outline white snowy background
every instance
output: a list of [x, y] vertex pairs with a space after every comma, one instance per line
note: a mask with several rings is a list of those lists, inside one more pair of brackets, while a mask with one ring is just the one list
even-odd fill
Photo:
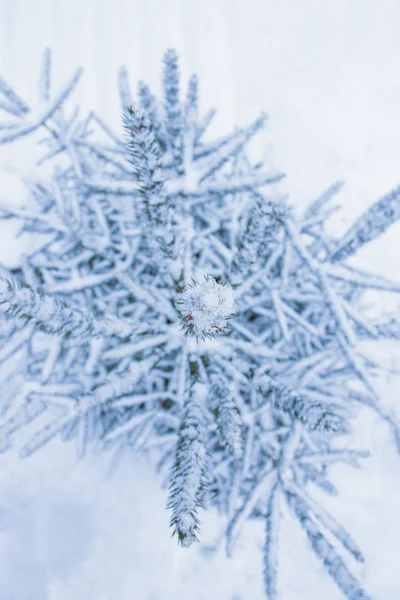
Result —
[[[53, 50], [55, 84], [60, 86], [79, 64], [86, 70], [74, 100], [85, 108], [94, 108], [115, 128], [121, 127], [115, 76], [121, 63], [130, 69], [132, 87], [140, 78], [159, 88], [161, 56], [169, 46], [179, 51], [183, 80], [193, 71], [200, 75], [202, 108], [216, 106], [219, 110], [213, 130], [216, 135], [249, 121], [264, 108], [270, 116], [267, 134], [253, 150], [288, 175], [281, 189], [290, 194], [292, 204], [299, 208], [339, 178], [347, 181], [340, 197], [344, 207], [334, 225], [342, 231], [367, 206], [400, 182], [400, 0], [0, 0], [0, 74], [28, 101], [36, 97], [38, 71], [43, 50], [47, 45]], [[262, 600], [262, 528], [250, 522], [232, 559], [226, 558], [222, 547], [215, 555], [206, 551], [219, 536], [222, 524], [214, 513], [203, 515], [202, 544], [193, 549], [180, 549], [170, 537], [165, 492], [146, 461], [126, 455], [117, 469], [110, 470], [103, 455], [78, 462], [74, 447], [57, 441], [24, 462], [11, 453], [0, 456], [0, 599], [10, 600]], [[344, 465], [332, 468], [332, 480], [341, 491], [337, 498], [323, 498], [324, 505], [347, 527], [365, 551], [366, 564], [357, 570], [373, 600], [399, 600], [400, 596], [400, 461], [387, 426], [367, 411], [356, 423], [354, 446], [373, 450], [360, 471]], [[309, 549], [299, 526], [286, 514], [282, 526], [280, 600], [342, 600], [342, 596]], [[30, 141], [0, 148], [0, 201], [19, 205], [27, 203], [23, 180], [47, 175], [34, 165], [39, 152]], [[360, 253], [358, 263], [387, 276], [400, 279], [400, 224]], [[15, 239], [18, 223], [9, 223], [0, 230], [0, 262], [12, 266], [29, 246], [30, 239]], [[384, 403], [399, 407], [400, 383], [387, 376], [379, 383]], [[388, 346], [380, 352], [395, 366], [398, 349]]]

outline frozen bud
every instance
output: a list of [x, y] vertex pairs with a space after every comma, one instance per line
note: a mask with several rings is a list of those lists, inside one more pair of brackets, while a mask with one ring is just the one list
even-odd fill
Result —
[[192, 333], [197, 336], [208, 337], [213, 337], [216, 332], [228, 333], [225, 329], [227, 321], [230, 317], [235, 315], [235, 293], [228, 283], [220, 284], [212, 277], [206, 276], [203, 282], [199, 283], [193, 280], [193, 284], [187, 285], [179, 302], [181, 305], [181, 314], [183, 322], [183, 327], [187, 333]]

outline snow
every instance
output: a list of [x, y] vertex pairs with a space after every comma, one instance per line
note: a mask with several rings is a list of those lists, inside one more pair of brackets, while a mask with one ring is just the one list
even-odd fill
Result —
[[[299, 208], [339, 178], [348, 180], [338, 199], [346, 208], [336, 216], [336, 227], [344, 230], [365, 208], [398, 183], [400, 73], [398, 69], [400, 10], [399, 0], [325, 0], [288, 0], [278, 3], [271, 0], [191, 0], [114, 0], [112, 6], [104, 0], [59, 2], [45, 0], [35, 3], [1, 0], [0, 73], [27, 98], [35, 98], [37, 70], [45, 44], [54, 49], [58, 85], [81, 63], [86, 69], [75, 101], [98, 110], [114, 128], [119, 128], [119, 108], [115, 83], [118, 65], [128, 64], [132, 84], [142, 78], [157, 87], [161, 55], [167, 47], [175, 46], [181, 58], [184, 77], [193, 70], [199, 74], [203, 107], [215, 105], [220, 109], [213, 125], [217, 133], [248, 122], [264, 108], [270, 113], [268, 140], [254, 149], [266, 155], [271, 166], [288, 172], [282, 187]], [[177, 547], [166, 525], [166, 492], [144, 460], [125, 456], [116, 472], [107, 477], [104, 455], [79, 463], [73, 447], [57, 441], [23, 462], [10, 453], [0, 456], [0, 596], [6, 600], [142, 600], [263, 599], [261, 556], [262, 532], [256, 523], [248, 523], [231, 560], [224, 556], [223, 547], [214, 554], [206, 549], [216, 541], [221, 523], [218, 514], [202, 515], [202, 546], [185, 551]], [[372, 454], [357, 471], [344, 464], [332, 467], [332, 480], [340, 492], [337, 498], [323, 498], [324, 505], [351, 532], [366, 555], [366, 564], [358, 569], [373, 600], [399, 600], [398, 552], [400, 491], [399, 460], [386, 425], [366, 410], [356, 422], [354, 435], [359, 446], [371, 448]], [[303, 532], [288, 513], [280, 530], [280, 599], [341, 600], [342, 596], [308, 548]], [[0, 147], [0, 200], [25, 208], [25, 187], [16, 173], [42, 176], [47, 170], [35, 167], [38, 148], [29, 140], [20, 145]], [[398, 236], [399, 223], [385, 236], [360, 252], [358, 263], [385, 276], [399, 279]], [[13, 218], [1, 232], [1, 263], [15, 267], [30, 240], [27, 236], [14, 240], [21, 223]], [[390, 380], [381, 384], [384, 399], [395, 406], [399, 386]]]

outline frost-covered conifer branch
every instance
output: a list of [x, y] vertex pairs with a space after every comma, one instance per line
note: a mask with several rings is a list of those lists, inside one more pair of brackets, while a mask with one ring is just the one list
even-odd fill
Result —
[[368, 451], [354, 450], [331, 450], [327, 453], [321, 452], [314, 452], [310, 454], [306, 454], [301, 456], [298, 460], [303, 464], [310, 464], [318, 462], [331, 463], [329, 462], [343, 461], [348, 463], [354, 466], [358, 466], [357, 458], [365, 458], [371, 455]]
[[208, 392], [207, 386], [199, 381], [195, 381], [191, 386], [184, 405], [184, 412], [179, 433], [170, 485], [170, 492], [168, 504], [168, 508], [172, 508], [173, 512], [170, 524], [178, 538], [178, 542], [184, 547], [188, 547], [198, 539], [199, 520], [197, 516], [197, 509], [202, 506], [204, 490], [207, 481], [206, 468], [206, 436], [205, 407]]
[[321, 291], [332, 314], [336, 321], [338, 328], [343, 334], [348, 344], [355, 345], [355, 335], [352, 327], [347, 317], [343, 308], [339, 297], [332, 288], [328, 279], [319, 262], [310, 255], [301, 240], [296, 227], [294, 223], [287, 221], [286, 227], [292, 243], [299, 255], [318, 279]]
[[168, 146], [175, 160], [179, 160], [181, 148], [182, 114], [179, 96], [180, 91], [178, 59], [175, 49], [169, 49], [164, 56], [163, 82], [164, 96], [165, 125], [167, 136], [167, 140]]
[[235, 283], [240, 283], [244, 281], [256, 271], [265, 266], [267, 260], [277, 245], [277, 239], [278, 233], [283, 224], [285, 216], [285, 210], [284, 206], [268, 200], [261, 196], [256, 198], [247, 218], [246, 226], [238, 242], [237, 249], [232, 260], [232, 264], [231, 268]]
[[207, 160], [204, 163], [205, 167], [199, 181], [201, 183], [205, 180], [213, 176], [225, 166], [232, 156], [237, 156], [244, 148], [250, 140], [266, 123], [266, 114], [262, 114], [255, 121], [245, 129], [241, 129], [233, 134], [219, 146], [213, 148], [213, 152], [209, 152]]
[[325, 205], [331, 200], [333, 196], [340, 192], [344, 185], [344, 181], [338, 181], [332, 185], [324, 192], [309, 204], [307, 208], [304, 213], [304, 219], [305, 221], [313, 217], [320, 217], [321, 210], [324, 209]]
[[[33, 381], [26, 390], [25, 395], [35, 393], [42, 401], [40, 406], [43, 412], [46, 406], [44, 402], [46, 396], [50, 397], [49, 403], [59, 404], [64, 407], [64, 414], [50, 421], [41, 428], [25, 443], [20, 452], [20, 456], [24, 458], [29, 456], [47, 443], [62, 431], [66, 427], [82, 422], [82, 426], [86, 428], [86, 423], [93, 411], [97, 411], [102, 407], [110, 408], [111, 404], [115, 402], [115, 406], [135, 407], [138, 401], [134, 398], [127, 396], [136, 389], [141, 379], [145, 377], [154, 366], [158, 359], [157, 355], [152, 355], [147, 359], [135, 364], [133, 368], [122, 374], [115, 374], [108, 378], [108, 382], [101, 382], [92, 390], [84, 394], [76, 386], [57, 388], [57, 386], [45, 385], [37, 386]], [[105, 440], [113, 439], [119, 436], [123, 432], [130, 431], [136, 425], [137, 415], [132, 413], [122, 426], [115, 426], [105, 433]], [[9, 419], [2, 428], [6, 428], [8, 435], [13, 432], [13, 419]], [[81, 440], [77, 441], [83, 446], [79, 449], [82, 456], [85, 452], [85, 444], [88, 440]], [[142, 415], [141, 421], [147, 421], [148, 414]], [[31, 421], [38, 415], [33, 414]]]
[[226, 549], [228, 557], [232, 555], [233, 548], [238, 536], [241, 527], [245, 521], [249, 518], [259, 502], [263, 500], [265, 496], [269, 494], [271, 489], [273, 489], [277, 483], [277, 472], [269, 463], [268, 466], [258, 473], [250, 488], [246, 491], [241, 505], [237, 510], [228, 524], [226, 535]]
[[347, 265], [337, 265], [331, 266], [327, 264], [324, 264], [324, 272], [330, 277], [335, 280], [341, 281], [358, 287], [362, 289], [373, 289], [390, 292], [400, 293], [400, 282], [394, 281], [382, 276], [366, 272], [363, 270], [351, 268]]
[[273, 378], [265, 375], [259, 382], [259, 391], [262, 396], [269, 399], [273, 408], [288, 413], [294, 421], [298, 421], [311, 431], [332, 432], [336, 432], [340, 430], [343, 425], [343, 418], [339, 413], [339, 407], [333, 403], [329, 405], [324, 403], [312, 400], [305, 395], [299, 393]]
[[[0, 130], [5, 132], [0, 134], [0, 143], [9, 143], [14, 141], [18, 138], [28, 135], [45, 124], [60, 108], [71, 93], [78, 82], [82, 74], [82, 69], [79, 69], [57, 94], [55, 94], [52, 100], [49, 99], [43, 103], [44, 97], [36, 109], [29, 109], [27, 105], [21, 102], [15, 92], [3, 82], [0, 86], [0, 91], [11, 104], [11, 114], [15, 114], [15, 110], [12, 109], [12, 105], [16, 106], [18, 117], [13, 121], [9, 121], [4, 123], [0, 123]], [[40, 81], [47, 80], [44, 94], [49, 94], [50, 87], [49, 78], [50, 61], [48, 52], [45, 52], [44, 65], [45, 72]]]
[[303, 502], [314, 519], [325, 527], [354, 557], [358, 562], [363, 563], [364, 559], [363, 554], [356, 543], [342, 526], [318, 503], [314, 500], [299, 486], [293, 482], [288, 486], [286, 487], [286, 491], [296, 496], [296, 498]]
[[235, 402], [233, 394], [228, 381], [224, 377], [221, 371], [214, 367], [208, 359], [206, 368], [207, 372], [209, 389], [209, 401], [217, 423], [222, 440], [226, 447], [233, 455], [236, 460], [241, 458], [243, 451], [243, 421]]
[[160, 117], [161, 107], [158, 105], [157, 100], [153, 95], [148, 85], [144, 81], [139, 81], [138, 84], [137, 92], [140, 105], [148, 115], [153, 128], [154, 134], [159, 145], [162, 151], [165, 152], [167, 145], [166, 138], [167, 134], [165, 129], [165, 125], [163, 121]]
[[373, 600], [365, 591], [347, 567], [343, 559], [320, 530], [310, 515], [304, 502], [297, 496], [287, 493], [286, 495], [288, 502], [299, 521], [302, 527], [305, 531], [314, 552], [323, 563], [326, 569], [348, 600]]
[[198, 80], [197, 76], [192, 76], [189, 82], [184, 110], [184, 124], [183, 147], [183, 166], [186, 179], [192, 178], [196, 176], [193, 170], [193, 164], [195, 144], [196, 124], [198, 117]]
[[277, 483], [274, 488], [270, 491], [267, 507], [266, 522], [266, 537], [264, 549], [264, 579], [266, 595], [268, 600], [276, 600], [277, 596], [278, 559], [279, 545], [280, 513], [280, 504], [281, 490]]
[[132, 104], [132, 96], [129, 83], [129, 77], [128, 72], [125, 66], [121, 66], [119, 70], [118, 77], [118, 88], [121, 104], [123, 114], [127, 113], [126, 112]]
[[153, 132], [151, 123], [148, 116], [143, 109], [135, 109], [128, 107], [124, 114], [124, 126], [127, 137], [127, 143], [129, 155], [129, 160], [132, 164], [139, 191], [143, 201], [148, 221], [160, 225], [166, 225], [166, 198], [164, 190], [164, 177], [161, 162], [160, 149]]
[[84, 309], [71, 306], [58, 298], [34, 290], [26, 284], [20, 285], [13, 280], [0, 278], [0, 308], [6, 316], [19, 319], [26, 323], [32, 323], [39, 330], [49, 334], [76, 339], [115, 335], [123, 338], [130, 337], [134, 332], [131, 324], [115, 318], [97, 318]]
[[28, 106], [19, 96], [7, 83], [4, 79], [0, 77], [0, 93], [3, 95], [5, 102], [2, 106], [2, 109], [7, 112], [20, 116], [28, 112], [29, 108]]
[[394, 223], [400, 219], [400, 187], [399, 186], [370, 206], [352, 226], [344, 236], [338, 243], [329, 258], [331, 262], [338, 262], [343, 260], [354, 254], [363, 246], [381, 235]]
[[145, 359], [140, 361], [136, 361], [131, 368], [122, 373], [116, 373], [108, 377], [106, 381], [102, 381], [91, 390], [80, 398], [76, 409], [78, 412], [85, 413], [91, 407], [115, 401], [119, 398], [135, 391], [141, 379], [146, 377], [159, 359], [159, 354], [155, 352]]

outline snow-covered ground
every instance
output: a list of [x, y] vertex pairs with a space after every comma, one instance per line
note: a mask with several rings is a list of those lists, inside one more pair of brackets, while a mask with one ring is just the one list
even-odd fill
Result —
[[[180, 52], [183, 78], [193, 71], [200, 75], [203, 109], [215, 104], [219, 110], [213, 130], [218, 134], [251, 120], [263, 108], [271, 115], [267, 137], [254, 148], [274, 166], [288, 173], [282, 189], [290, 193], [292, 203], [299, 207], [338, 179], [347, 180], [340, 198], [345, 206], [335, 225], [343, 228], [369, 204], [399, 183], [400, 127], [399, 111], [400, 95], [400, 0], [161, 0], [0, 0], [0, 74], [29, 101], [37, 95], [37, 74], [44, 46], [53, 48], [56, 84], [61, 85], [79, 64], [86, 70], [75, 100], [85, 108], [95, 108], [115, 129], [121, 125], [115, 80], [118, 66], [123, 63], [130, 69], [132, 86], [141, 78], [158, 87], [162, 52], [172, 46]], [[57, 442], [23, 462], [11, 453], [0, 456], [0, 600], [262, 600], [261, 529], [250, 523], [232, 559], [226, 559], [222, 548], [215, 554], [208, 551], [218, 536], [220, 524], [216, 514], [203, 515], [202, 545], [189, 550], [179, 549], [169, 535], [165, 491], [144, 461], [126, 455], [111, 476], [103, 455], [78, 462], [73, 447]], [[370, 414], [362, 414], [355, 428], [355, 443], [374, 452], [359, 471], [343, 465], [332, 468], [332, 479], [340, 491], [338, 498], [324, 498], [325, 506], [347, 527], [365, 551], [366, 563], [358, 572], [374, 600], [398, 600], [400, 596], [399, 554], [400, 458], [396, 453], [387, 426]], [[288, 515], [283, 527], [281, 553], [281, 600], [341, 600], [342, 596], [308, 548], [301, 531]], [[0, 147], [0, 202], [26, 203], [21, 177], [45, 176], [35, 166], [37, 151], [30, 142], [15, 146]], [[382, 238], [360, 253], [359, 263], [400, 280], [399, 223]], [[28, 239], [15, 239], [16, 221], [1, 232], [0, 259], [11, 265], [27, 247]], [[400, 384], [382, 379], [382, 400], [394, 407], [400, 394]], [[384, 349], [396, 361], [396, 348]]]

